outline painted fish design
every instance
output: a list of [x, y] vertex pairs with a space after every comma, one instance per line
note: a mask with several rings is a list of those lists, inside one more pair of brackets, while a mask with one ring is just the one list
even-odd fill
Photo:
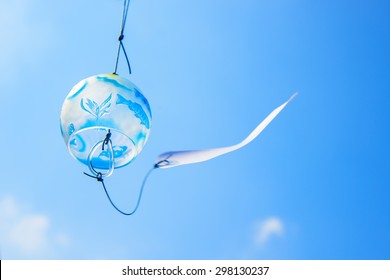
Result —
[[147, 115], [143, 109], [142, 106], [136, 103], [126, 99], [122, 96], [119, 94], [118, 93], [118, 98], [115, 104], [122, 105], [120, 104], [128, 106], [129, 109], [134, 112], [136, 118], [140, 119], [141, 123], [142, 124], [148, 129], [150, 128], [150, 124], [149, 119]]

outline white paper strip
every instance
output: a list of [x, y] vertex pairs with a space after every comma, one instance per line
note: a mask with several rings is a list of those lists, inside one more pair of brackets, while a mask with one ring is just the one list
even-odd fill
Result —
[[157, 167], [162, 168], [168, 168], [186, 164], [196, 163], [208, 160], [230, 152], [234, 151], [243, 147], [255, 139], [267, 126], [285, 107], [297, 94], [297, 92], [290, 97], [290, 99], [272, 111], [254, 130], [250, 133], [248, 137], [241, 142], [235, 145], [227, 147], [210, 149], [198, 150], [174, 151], [166, 152], [158, 156], [155, 162]]

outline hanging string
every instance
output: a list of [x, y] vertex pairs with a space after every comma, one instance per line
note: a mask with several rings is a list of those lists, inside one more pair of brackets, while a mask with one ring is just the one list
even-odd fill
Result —
[[112, 130], [108, 129], [108, 133], [106, 135], [105, 139], [103, 140], [102, 147], [103, 152], [104, 150], [105, 145], [108, 145], [110, 142], [112, 148], [112, 143], [111, 138], [110, 140], [112, 133], [111, 135], [111, 131]]
[[109, 200], [112, 206], [119, 212], [124, 215], [125, 215], [129, 216], [134, 214], [137, 210], [140, 204], [140, 203], [145, 185], [149, 177], [153, 170], [154, 170], [158, 167], [153, 167], [153, 168], [149, 170], [145, 176], [141, 186], [140, 189], [138, 197], [137, 202], [134, 208], [131, 212], [124, 212], [117, 207], [113, 202], [106, 188], [103, 180], [101, 180], [101, 182], [107, 197]]
[[122, 21], [121, 25], [120, 34], [118, 38], [119, 43], [117, 53], [115, 67], [113, 74], [117, 74], [118, 63], [119, 61], [120, 51], [122, 50], [125, 56], [126, 61], [128, 66], [129, 74], [131, 74], [131, 68], [130, 64], [124, 45], [122, 41], [124, 37], [124, 31], [127, 19], [128, 11], [130, 3], [130, 0], [124, 0], [123, 12], [122, 17]]
[[103, 188], [108, 199], [112, 206], [121, 214], [129, 216], [134, 214], [137, 210], [140, 204], [140, 203], [145, 185], [149, 177], [153, 170], [157, 169], [159, 167], [155, 164], [154, 167], [148, 171], [144, 178], [141, 186], [136, 204], [133, 210], [129, 212], [125, 212], [119, 209], [112, 200], [108, 192], [104, 182], [103, 175], [102, 173], [98, 172], [96, 176], [91, 175], [84, 172], [84, 174], [90, 177], [95, 179], [102, 184]]
[[[103, 188], [108, 199], [113, 207], [120, 213], [127, 216], [132, 215], [136, 212], [139, 206], [142, 196], [145, 185], [149, 177], [153, 170], [158, 169], [163, 162], [159, 162], [154, 165], [153, 168], [148, 171], [144, 178], [141, 186], [136, 204], [133, 210], [129, 212], [125, 212], [119, 209], [112, 200], [109, 194], [105, 185], [103, 177], [107, 177], [111, 175], [114, 168], [114, 158], [112, 146], [111, 132], [109, 128], [104, 140], [98, 142], [92, 149], [89, 157], [89, 161], [90, 169], [93, 175], [84, 172], [85, 175], [95, 179], [102, 184]], [[108, 148], [108, 150], [111, 155], [110, 160], [109, 158], [110, 164], [109, 171], [104, 174], [96, 170], [93, 165], [92, 158], [94, 153], [98, 148], [100, 144], [103, 150], [105, 150], [105, 144]]]

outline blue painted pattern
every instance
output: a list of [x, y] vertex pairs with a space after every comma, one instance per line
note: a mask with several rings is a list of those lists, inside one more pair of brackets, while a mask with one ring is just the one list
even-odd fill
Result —
[[94, 101], [88, 98], [86, 100], [83, 98], [81, 99], [80, 104], [81, 108], [92, 115], [97, 119], [98, 119], [107, 113], [111, 105], [110, 101], [112, 97], [112, 93], [111, 93], [108, 98], [103, 101], [100, 105]]
[[84, 80], [81, 82], [72, 89], [72, 92], [78, 85], [79, 87], [79, 88], [76, 92], [66, 98], [69, 100], [72, 100], [73, 99], [77, 96], [85, 89], [88, 84], [89, 83], [85, 80]]
[[149, 119], [142, 107], [142, 106], [130, 100], [125, 99], [124, 97], [119, 94], [118, 93], [118, 98], [116, 102], [116, 104], [120, 105], [122, 104], [128, 106], [129, 109], [134, 112], [136, 118], [140, 119], [142, 125], [143, 124], [148, 130], [150, 127]]

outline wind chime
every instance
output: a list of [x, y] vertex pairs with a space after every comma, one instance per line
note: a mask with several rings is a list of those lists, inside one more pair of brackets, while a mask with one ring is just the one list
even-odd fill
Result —
[[233, 146], [211, 149], [166, 152], [158, 156], [153, 167], [146, 175], [141, 186], [137, 202], [133, 210], [129, 212], [123, 212], [112, 202], [103, 179], [113, 174], [114, 169], [126, 166], [132, 162], [141, 152], [148, 139], [152, 123], [152, 115], [150, 105], [140, 89], [133, 83], [127, 79], [118, 75], [117, 70], [121, 50], [125, 57], [130, 75], [131, 71], [130, 63], [123, 44], [124, 32], [130, 1], [125, 0], [124, 3], [121, 28], [114, 72], [110, 74], [100, 74], [82, 80], [73, 87], [65, 99], [61, 110], [60, 123], [61, 133], [70, 154], [76, 159], [88, 167], [91, 174], [85, 173], [84, 174], [95, 179], [100, 182], [111, 204], [116, 210], [125, 215], [133, 215], [138, 208], [146, 181], [153, 170], [200, 162], [208, 160], [241, 148], [257, 137], [263, 130], [284, 108], [297, 94], [291, 95], [290, 99], [275, 109], [241, 142]]

